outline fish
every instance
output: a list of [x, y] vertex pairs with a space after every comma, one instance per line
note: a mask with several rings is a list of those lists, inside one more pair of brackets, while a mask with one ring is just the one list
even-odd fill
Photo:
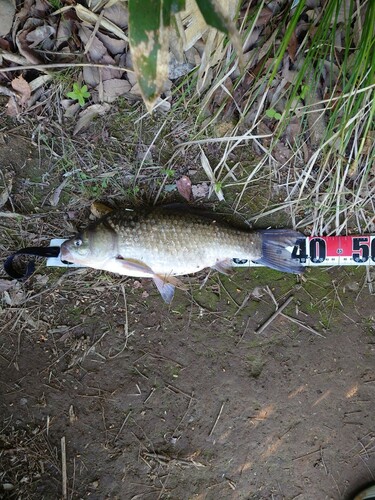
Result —
[[166, 303], [171, 303], [176, 288], [187, 289], [178, 277], [198, 272], [206, 268], [212, 268], [228, 275], [233, 266], [233, 259], [247, 259], [280, 271], [299, 274], [305, 270], [298, 260], [291, 259], [290, 247], [294, 246], [297, 240], [305, 237], [301, 233], [287, 229], [250, 230], [232, 226], [218, 219], [214, 213], [186, 210], [162, 206], [155, 208], [135, 210], [124, 209], [110, 212], [61, 245], [60, 258], [64, 261], [97, 269], [128, 276], [152, 279]]

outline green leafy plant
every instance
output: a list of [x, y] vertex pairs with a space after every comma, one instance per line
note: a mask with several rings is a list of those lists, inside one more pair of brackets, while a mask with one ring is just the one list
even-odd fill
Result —
[[173, 169], [167, 168], [163, 168], [162, 170], [161, 168], [161, 173], [169, 178], [173, 178], [175, 174], [175, 171]]
[[274, 109], [272, 107], [271, 109], [267, 109], [265, 114], [266, 114], [267, 117], [278, 120], [281, 120], [282, 117], [283, 116]]
[[72, 99], [77, 100], [81, 107], [85, 105], [86, 101], [90, 96], [90, 92], [88, 92], [88, 88], [87, 85], [80, 86], [78, 83], [73, 83], [73, 91], [67, 93], [66, 96]]

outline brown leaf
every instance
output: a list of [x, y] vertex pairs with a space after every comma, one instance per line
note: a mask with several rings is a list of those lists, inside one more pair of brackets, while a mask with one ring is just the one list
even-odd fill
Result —
[[209, 192], [209, 186], [207, 182], [205, 182], [195, 185], [192, 186], [192, 194], [194, 199], [204, 198], [208, 196]]
[[191, 180], [185, 175], [176, 181], [176, 185], [179, 192], [187, 201], [190, 201], [192, 196], [192, 185]]
[[103, 11], [104, 17], [115, 24], [119, 27], [123, 29], [128, 26], [128, 12], [126, 8], [119, 2], [109, 7], [105, 7]]
[[124, 52], [128, 45], [126, 41], [113, 38], [100, 32], [98, 32], [96, 36], [104, 45], [111, 54], [114, 55], [120, 54]]
[[30, 48], [26, 39], [28, 32], [27, 30], [23, 30], [18, 32], [16, 36], [16, 44], [21, 55], [26, 58], [29, 63], [34, 64], [41, 64], [42, 62], [38, 55], [36, 51]]
[[103, 98], [104, 102], [110, 103], [116, 100], [118, 97], [123, 95], [130, 91], [131, 87], [130, 83], [126, 80], [120, 79], [110, 79], [112, 80], [107, 80], [103, 82]]
[[4, 188], [5, 189], [1, 188], [0, 191], [0, 208], [4, 206], [8, 200], [11, 193], [12, 188], [13, 184], [13, 180], [11, 176], [10, 178], [6, 180]]
[[61, 183], [55, 190], [49, 199], [51, 205], [53, 206], [57, 206], [59, 202], [62, 190], [63, 190], [69, 179], [67, 178], [65, 178]]
[[19, 97], [19, 102], [21, 106], [24, 106], [30, 97], [31, 95], [31, 91], [29, 83], [24, 79], [22, 75], [19, 76], [12, 80], [11, 84], [13, 89], [18, 93]]
[[100, 218], [109, 213], [113, 211], [113, 209], [107, 205], [97, 201], [96, 201], [91, 204], [90, 210], [92, 214], [93, 215], [97, 218]]
[[16, 9], [16, 5], [14, 1], [10, 0], [0, 0], [0, 9], [1, 13], [0, 20], [0, 37], [6, 36], [11, 30], [13, 22]]
[[109, 104], [106, 103], [101, 105], [99, 104], [95, 104], [90, 106], [81, 112], [79, 116], [79, 119], [73, 132], [73, 136], [83, 129], [87, 128], [93, 119], [97, 116], [106, 114], [110, 108]]
[[12, 117], [18, 116], [20, 112], [20, 109], [18, 105], [15, 97], [10, 97], [10, 98], [7, 104], [6, 105], [6, 115]]
[[297, 50], [298, 46], [298, 42], [297, 37], [295, 32], [293, 32], [289, 41], [288, 48], [288, 53], [291, 60], [293, 62], [295, 61], [295, 57]]
[[259, 28], [265, 26], [269, 22], [273, 15], [273, 12], [268, 7], [264, 7], [261, 11], [255, 25], [255, 27]]
[[31, 48], [32, 48], [36, 47], [39, 43], [44, 41], [54, 35], [56, 31], [54, 27], [44, 24], [43, 26], [39, 26], [34, 30], [29, 32], [26, 36], [26, 41], [31, 42], [29, 46]]
[[14, 280], [0, 279], [0, 292], [3, 292], [8, 290], [14, 286], [17, 282], [17, 280]]

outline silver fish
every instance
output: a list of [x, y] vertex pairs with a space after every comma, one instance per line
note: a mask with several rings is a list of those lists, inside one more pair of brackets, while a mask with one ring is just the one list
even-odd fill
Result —
[[225, 273], [231, 269], [234, 258], [251, 260], [284, 272], [301, 273], [305, 269], [295, 260], [291, 259], [290, 251], [286, 247], [293, 247], [298, 238], [305, 237], [300, 233], [290, 230], [275, 230], [249, 231], [232, 227], [215, 219], [213, 214], [200, 214], [168, 208], [160, 207], [154, 209], [135, 211], [126, 210], [111, 212], [69, 240], [62, 244], [60, 256], [65, 261], [129, 276], [152, 278], [165, 301], [169, 304], [173, 297], [175, 287], [185, 288], [177, 276], [193, 273], [209, 267]]

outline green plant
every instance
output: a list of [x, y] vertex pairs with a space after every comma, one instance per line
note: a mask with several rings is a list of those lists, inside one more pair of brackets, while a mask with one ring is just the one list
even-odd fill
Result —
[[77, 100], [81, 107], [85, 105], [86, 101], [90, 96], [90, 92], [88, 92], [88, 88], [87, 85], [80, 86], [78, 83], [73, 83], [73, 91], [67, 93], [66, 96], [74, 100]]
[[278, 120], [281, 120], [282, 117], [283, 116], [274, 109], [272, 107], [271, 109], [267, 109], [265, 114], [266, 114], [267, 117]]

